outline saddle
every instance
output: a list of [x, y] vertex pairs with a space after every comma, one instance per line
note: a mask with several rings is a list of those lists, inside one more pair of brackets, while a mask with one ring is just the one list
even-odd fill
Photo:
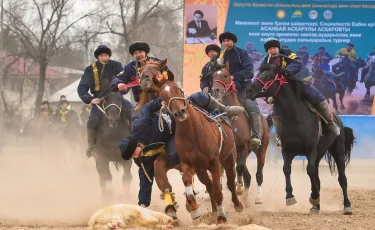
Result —
[[222, 123], [226, 124], [227, 125], [231, 128], [232, 128], [231, 121], [230, 123], [229, 117], [224, 114], [222, 114], [217, 110], [216, 110], [212, 112], [211, 113], [206, 110], [199, 107], [191, 103], [192, 107], [197, 111], [204, 115], [204, 116], [209, 122]]

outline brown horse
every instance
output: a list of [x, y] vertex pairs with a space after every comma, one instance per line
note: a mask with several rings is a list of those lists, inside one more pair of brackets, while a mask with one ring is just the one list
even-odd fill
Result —
[[[245, 113], [231, 120], [232, 126], [234, 133], [237, 152], [236, 166], [237, 176], [237, 182], [236, 191], [239, 196], [243, 193], [243, 178], [245, 183], [245, 200], [247, 197], [251, 180], [251, 176], [246, 165], [246, 161], [252, 150], [255, 153], [257, 158], [257, 168], [256, 177], [258, 188], [257, 196], [255, 200], [255, 204], [262, 204], [262, 191], [261, 186], [263, 182], [263, 170], [267, 149], [269, 142], [269, 134], [268, 125], [266, 119], [262, 116], [263, 131], [262, 134], [262, 145], [257, 149], [252, 149], [250, 144], [251, 136], [250, 134], [248, 117]], [[241, 106], [238, 100], [236, 87], [230, 76], [228, 61], [224, 66], [216, 65], [211, 68], [215, 71], [212, 76], [213, 84], [213, 96], [227, 106]]]
[[[223, 196], [220, 186], [220, 163], [225, 170], [227, 177], [227, 185], [232, 194], [232, 201], [235, 207], [235, 210], [239, 212], [243, 210], [243, 205], [239, 200], [235, 190], [235, 166], [236, 150], [233, 133], [230, 127], [223, 121], [209, 121], [203, 113], [195, 109], [188, 101], [180, 87], [172, 81], [164, 79], [153, 78], [153, 84], [160, 88], [159, 95], [163, 99], [167, 105], [167, 109], [174, 115], [176, 121], [175, 142], [176, 150], [180, 159], [180, 166], [183, 172], [183, 182], [185, 186], [187, 202], [187, 209], [190, 211], [192, 219], [200, 218], [201, 214], [192, 187], [192, 179], [195, 172], [199, 179], [206, 187], [211, 199], [212, 208], [212, 212], [217, 214], [217, 223], [223, 223], [227, 219], [222, 202]], [[208, 176], [207, 169], [211, 172], [212, 178], [212, 182]]]

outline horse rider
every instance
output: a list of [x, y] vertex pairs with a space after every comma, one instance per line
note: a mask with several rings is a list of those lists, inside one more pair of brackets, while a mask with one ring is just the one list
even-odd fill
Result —
[[329, 72], [330, 70], [330, 66], [329, 64], [332, 59], [333, 61], [333, 59], [332, 55], [325, 51], [325, 47], [321, 46], [318, 49], [318, 53], [314, 54], [312, 58], [316, 60], [321, 68], [325, 71]]
[[375, 56], [375, 47], [374, 47], [372, 52], [368, 54], [367, 58], [366, 59], [367, 65], [362, 69], [360, 83], [363, 83], [364, 81], [365, 76], [366, 76], [369, 71], [369, 69], [371, 62], [373, 59], [370, 57]]
[[50, 106], [49, 102], [47, 101], [42, 101], [41, 106], [41, 112], [45, 112], [46, 113], [50, 116], [52, 115], [54, 111], [53, 110]]
[[56, 124], [64, 126], [67, 125], [69, 120], [74, 116], [76, 116], [75, 111], [68, 108], [69, 106], [68, 100], [67, 102], [66, 100], [64, 101], [65, 100], [61, 101], [61, 107], [55, 110], [52, 115], [54, 116], [54, 120]]
[[[145, 61], [152, 60], [157, 61], [161, 61], [159, 58], [147, 56], [151, 49], [147, 43], [140, 41], [138, 41], [133, 43], [133, 44], [129, 46], [129, 52], [135, 60], [132, 61], [124, 67], [124, 71], [117, 75], [112, 81], [110, 86], [112, 91], [125, 91], [126, 94], [130, 89], [127, 89], [126, 84], [133, 82], [137, 82], [140, 77], [140, 69]], [[131, 87], [133, 94], [135, 102], [139, 102], [140, 98], [140, 94], [142, 93], [142, 87], [138, 85]], [[164, 66], [164, 71], [168, 70], [168, 66]]]
[[236, 46], [237, 40], [237, 36], [230, 32], [225, 32], [219, 35], [219, 42], [223, 45], [225, 49], [221, 51], [220, 56], [217, 60], [218, 64], [223, 65], [228, 61], [230, 67], [229, 71], [238, 91], [238, 99], [241, 104], [245, 109], [250, 119], [250, 130], [252, 130], [252, 134], [251, 141], [250, 145], [255, 149], [259, 148], [261, 144], [262, 130], [263, 129], [262, 122], [262, 116], [256, 100], [246, 99], [246, 88], [251, 84], [254, 72], [253, 64], [247, 53], [247, 51]]
[[299, 50], [296, 54], [299, 56], [302, 61], [302, 65], [303, 67], [307, 67], [310, 57], [310, 55], [307, 51], [308, 49], [305, 45], [301, 45]]
[[64, 102], [65, 100], [68, 104], [68, 109], [73, 110], [74, 110], [73, 106], [70, 105], [69, 100], [68, 102], [65, 95], [61, 95], [60, 98], [59, 102], [58, 103], [56, 108], [58, 109], [61, 108], [63, 100]]
[[[354, 48], [354, 44], [349, 42], [346, 48], [342, 48], [337, 51], [336, 53], [336, 57], [345, 56], [349, 59], [350, 63], [349, 65], [350, 73], [356, 76], [356, 80], [357, 78], [357, 73], [356, 75], [357, 69], [357, 68], [354, 63], [357, 61], [356, 54], [356, 52]], [[336, 69], [333, 67], [339, 64], [340, 63], [337, 63], [333, 66], [332, 65], [332, 69]]]
[[214, 44], [210, 44], [206, 46], [205, 51], [206, 55], [211, 59], [203, 66], [200, 76], [200, 87], [202, 91], [207, 92], [209, 91], [209, 80], [207, 76], [207, 75], [210, 71], [210, 63], [212, 59], [220, 54], [221, 50], [221, 49], [218, 45]]
[[[100, 80], [105, 79], [111, 82], [112, 78], [122, 71], [122, 66], [120, 62], [116, 61], [110, 59], [112, 53], [110, 48], [105, 45], [99, 45], [95, 51], [94, 50], [94, 55], [97, 61], [86, 67], [81, 79], [79, 85], [77, 89], [79, 96], [84, 103], [93, 105], [91, 109], [89, 118], [87, 124], [87, 132], [88, 148], [86, 152], [87, 157], [90, 158], [91, 156], [91, 152], [96, 143], [97, 131], [99, 124], [103, 114], [102, 113], [97, 106], [99, 106], [103, 102], [100, 98]], [[131, 112], [133, 109], [133, 105], [127, 100], [123, 98], [123, 105], [126, 112], [125, 116], [127, 117], [130, 122], [131, 119]], [[90, 89], [91, 95], [89, 92]]]
[[247, 50], [247, 52], [249, 56], [253, 63], [257, 61], [258, 61], [262, 60], [263, 56], [257, 49], [253, 48], [253, 44], [252, 42], [248, 42], [246, 46]]
[[[292, 78], [299, 73], [302, 67], [301, 59], [295, 53], [290, 50], [285, 50], [280, 47], [280, 42], [275, 38], [271, 37], [265, 40], [264, 46], [265, 50], [268, 54], [263, 61], [261, 65], [268, 64], [281, 65], [281, 66], [286, 78]], [[303, 93], [309, 101], [318, 111], [323, 118], [328, 121], [327, 126], [330, 133], [336, 136], [340, 136], [340, 128], [334, 123], [333, 116], [327, 101], [323, 95], [316, 88], [310, 84], [305, 84], [303, 91]], [[281, 124], [280, 115], [280, 111], [276, 103], [273, 107], [272, 119], [275, 126], [277, 137], [278, 145], [280, 145], [279, 129]]]
[[[168, 111], [164, 112], [161, 119], [163, 123], [164, 129], [159, 131], [159, 116], [157, 112], [166, 104], [159, 98], [146, 103], [143, 107], [138, 118], [134, 121], [132, 130], [130, 136], [121, 141], [119, 146], [122, 158], [128, 160], [133, 157], [135, 163], [138, 165], [139, 169], [140, 188], [138, 198], [138, 206], [147, 207], [150, 205], [152, 188], [154, 177], [154, 162], [157, 158], [159, 154], [165, 151], [168, 159], [168, 164], [171, 163], [175, 165], [179, 164], [179, 159], [175, 149], [174, 141], [175, 121], [173, 115]], [[212, 111], [214, 110], [225, 111], [229, 117], [235, 116], [244, 112], [243, 108], [239, 106], [232, 106], [226, 107], [205, 92], [199, 92], [192, 95], [188, 98], [191, 102], [205, 109]]]
[[84, 122], [88, 121], [89, 116], [91, 111], [92, 106], [91, 102], [90, 104], [86, 104], [82, 106], [80, 114], [80, 118], [82, 122]]

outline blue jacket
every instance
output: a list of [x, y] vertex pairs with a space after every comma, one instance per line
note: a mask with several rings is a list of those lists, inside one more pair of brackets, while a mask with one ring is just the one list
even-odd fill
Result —
[[304, 52], [298, 51], [296, 54], [301, 58], [303, 66], [307, 65], [309, 61], [310, 55], [308, 52]]
[[133, 122], [133, 128], [130, 135], [135, 136], [140, 143], [147, 145], [157, 142], [161, 142], [168, 143], [175, 130], [175, 121], [173, 115], [166, 111], [163, 116], [169, 117], [170, 121], [171, 129], [168, 123], [165, 119], [162, 119], [164, 127], [164, 131], [162, 132], [160, 131], [158, 126], [159, 114], [155, 114], [161, 107], [162, 98], [158, 98], [145, 104], [140, 113], [138, 118]]
[[314, 54], [313, 57], [327, 57], [326, 59], [321, 58], [320, 61], [319, 59], [320, 64], [329, 64], [332, 59], [333, 59], [332, 55], [331, 55], [327, 52], [325, 52], [322, 54], [318, 52], [319, 53]]
[[[139, 77], [139, 72], [141, 65], [140, 63], [135, 60], [125, 66], [123, 72], [122, 72], [115, 77], [111, 82], [111, 83], [110, 87], [112, 91], [118, 91], [118, 84], [121, 83], [127, 84], [131, 82], [132, 82], [132, 77]], [[142, 91], [141, 86], [136, 86], [131, 88], [133, 93], [134, 99], [138, 103], [140, 99], [139, 97]], [[161, 61], [160, 59], [153, 57], [148, 57], [148, 59], [151, 59], [157, 61]], [[163, 70], [164, 71], [168, 70], [168, 69], [167, 65]], [[128, 93], [128, 89], [124, 94]]]
[[200, 76], [200, 87], [203, 92], [203, 90], [204, 88], [209, 87], [209, 83], [208, 80], [207, 75], [209, 71], [209, 67], [210, 61], [208, 62], [203, 66]]
[[[271, 60], [275, 63], [273, 64], [277, 64], [274, 62], [280, 63], [282, 67], [286, 69], [288, 73], [292, 74], [290, 75], [295, 75], [299, 73], [300, 72], [302, 68], [302, 64], [301, 59], [297, 54], [292, 51], [288, 49], [287, 50], [283, 49], [280, 49], [280, 54], [279, 58]], [[268, 58], [269, 55], [267, 55], [262, 62], [261, 65], [267, 64]]]
[[251, 79], [253, 78], [254, 70], [253, 64], [246, 50], [234, 46], [231, 50], [227, 50], [224, 55], [224, 65], [229, 60], [230, 74], [234, 77], [234, 81], [237, 87], [237, 90], [240, 91], [246, 89], [251, 83]]
[[[82, 76], [79, 84], [77, 89], [79, 96], [84, 103], [89, 104], [93, 98], [99, 98], [100, 96], [100, 90], [96, 90], [100, 87], [95, 82], [93, 68], [92, 64], [86, 67], [86, 68], [83, 75]], [[98, 72], [99, 77], [99, 81], [97, 81], [97, 83], [103, 78], [107, 79], [110, 83], [112, 79], [112, 78], [122, 71], [122, 67], [121, 63], [113, 60], [109, 60], [109, 61], [105, 66], [105, 67], [102, 74], [102, 70], [103, 66], [99, 61], [95, 62]], [[90, 89], [91, 95], [89, 92]]]

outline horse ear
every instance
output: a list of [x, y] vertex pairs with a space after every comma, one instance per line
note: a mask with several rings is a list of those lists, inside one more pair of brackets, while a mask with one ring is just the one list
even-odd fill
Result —
[[160, 83], [158, 79], [154, 77], [153, 79], [152, 77], [152, 81], [153, 83], [156, 87], [160, 87], [159, 86]]
[[230, 67], [229, 65], [229, 61], [228, 61], [224, 64], [223, 68], [227, 70], [228, 72]]
[[169, 70], [167, 70], [168, 80], [170, 81], [174, 81], [174, 74]]
[[159, 65], [158, 64], [160, 70], [164, 69], [165, 65], [166, 67], [167, 62], [167, 58], [166, 58], [160, 62]]

